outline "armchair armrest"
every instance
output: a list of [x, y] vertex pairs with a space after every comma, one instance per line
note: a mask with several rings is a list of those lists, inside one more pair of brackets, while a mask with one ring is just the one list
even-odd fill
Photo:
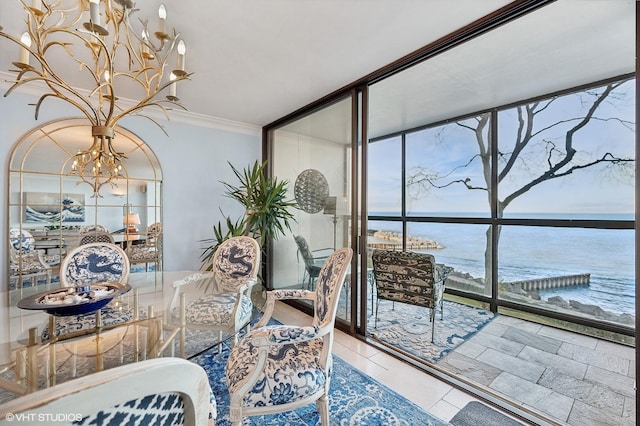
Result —
[[335, 250], [332, 248], [327, 247], [327, 248], [312, 250], [312, 252], [314, 260], [326, 260]]
[[287, 290], [281, 289], [278, 289], [267, 292], [267, 299], [272, 298], [276, 300], [306, 299], [307, 300], [315, 300], [316, 295], [315, 291], [304, 290], [300, 289]]
[[251, 342], [253, 346], [260, 347], [298, 343], [322, 337], [330, 330], [321, 328], [317, 326], [277, 326], [261, 329], [254, 329], [252, 332], [252, 338]]
[[313, 291], [297, 289], [290, 290], [286, 289], [277, 289], [266, 292], [266, 301], [262, 317], [255, 326], [256, 329], [265, 326], [272, 316], [275, 305], [275, 301], [280, 300], [284, 300], [301, 299], [315, 301], [316, 297], [316, 293]]
[[173, 287], [176, 288], [185, 285], [207, 278], [212, 278], [215, 276], [211, 271], [206, 273], [197, 273], [191, 274], [181, 279], [177, 280], [173, 282]]

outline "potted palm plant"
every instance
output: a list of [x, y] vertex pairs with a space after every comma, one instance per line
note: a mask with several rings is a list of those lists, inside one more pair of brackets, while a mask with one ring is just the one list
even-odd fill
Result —
[[221, 182], [225, 188], [226, 196], [235, 200], [242, 204], [245, 210], [244, 216], [234, 221], [226, 215], [223, 226], [222, 221], [213, 227], [214, 238], [203, 241], [208, 243], [201, 256], [203, 270], [211, 270], [213, 255], [220, 243], [231, 237], [243, 235], [255, 238], [263, 249], [267, 240], [279, 238], [287, 230], [291, 230], [291, 223], [296, 220], [290, 209], [297, 208], [297, 202], [287, 199], [288, 181], [266, 176], [265, 172], [266, 162], [262, 163], [256, 161], [253, 165], [246, 168], [241, 172], [230, 163], [229, 164], [239, 183], [235, 185], [230, 183]]

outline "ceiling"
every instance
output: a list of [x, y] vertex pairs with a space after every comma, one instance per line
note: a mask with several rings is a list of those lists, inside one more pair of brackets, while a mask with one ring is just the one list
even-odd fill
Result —
[[[138, 17], [149, 17], [152, 28], [159, 3], [167, 6], [167, 26], [180, 32], [187, 44], [186, 69], [193, 73], [192, 80], [179, 85], [179, 97], [189, 111], [200, 115], [261, 127], [353, 82], [362, 77], [510, 3], [506, 0], [395, 0], [211, 0], [137, 0]], [[514, 100], [575, 81], [616, 72], [632, 72], [634, 45], [635, 5], [633, 0], [563, 0], [521, 19], [519, 24], [511, 24], [392, 78], [383, 81], [372, 88], [372, 113], [378, 113], [374, 135], [425, 122], [425, 110], [435, 118]], [[20, 34], [24, 28], [20, 0], [3, 0], [0, 5], [0, 23], [8, 33]], [[0, 70], [8, 70], [15, 59], [11, 53], [0, 56]], [[18, 53], [16, 48], [4, 39], [0, 41], [1, 51]], [[343, 129], [333, 121], [331, 128], [336, 134], [325, 137], [342, 139]]]
[[[353, 81], [506, 4], [508, 0], [457, 0], [454, 8], [449, 2], [438, 0], [219, 0], [133, 0], [141, 10], [136, 14], [141, 18], [148, 17], [152, 29], [160, 3], [165, 3], [167, 11], [167, 28], [176, 28], [187, 44], [186, 69], [194, 74], [191, 81], [179, 86], [179, 97], [191, 112], [242, 123], [263, 126]], [[19, 0], [1, 0], [0, 5], [0, 23], [6, 32], [18, 35], [24, 31], [23, 13]], [[1, 50], [10, 54], [0, 56], [0, 70], [12, 70], [11, 61], [17, 60], [18, 50], [3, 38], [0, 42]]]

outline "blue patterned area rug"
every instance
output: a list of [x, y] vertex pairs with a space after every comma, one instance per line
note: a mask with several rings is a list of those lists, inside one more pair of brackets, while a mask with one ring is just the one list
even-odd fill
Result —
[[368, 329], [374, 338], [386, 344], [397, 348], [427, 362], [436, 363], [490, 322], [496, 316], [492, 312], [458, 303], [449, 301], [444, 301], [444, 313], [442, 321], [439, 309], [435, 321], [435, 334], [434, 343], [431, 343], [431, 324], [429, 320], [429, 309], [397, 302], [381, 300], [379, 305], [377, 327], [375, 327], [375, 315], [370, 315], [368, 321]]
[[[343, 360], [335, 356], [330, 392], [330, 423], [334, 425], [355, 426], [410, 426], [417, 425], [426, 426], [447, 425], [448, 423], [439, 419], [380, 383], [351, 366]], [[228, 356], [228, 349], [225, 344], [225, 348], [220, 355], [210, 352], [204, 354], [192, 360], [203, 367], [207, 373], [217, 402], [218, 414], [216, 426], [229, 426], [229, 398], [224, 371]], [[294, 411], [270, 415], [249, 417], [245, 419], [244, 425], [281, 425], [314, 426], [321, 424], [315, 404], [310, 404]]]

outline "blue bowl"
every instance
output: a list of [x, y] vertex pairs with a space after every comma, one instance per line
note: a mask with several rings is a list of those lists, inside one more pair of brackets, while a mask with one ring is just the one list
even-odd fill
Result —
[[97, 300], [85, 301], [73, 304], [48, 305], [41, 302], [44, 297], [52, 293], [56, 293], [62, 291], [59, 289], [51, 290], [26, 297], [18, 302], [17, 306], [23, 309], [38, 310], [42, 310], [52, 315], [59, 316], [84, 315], [93, 313], [107, 305], [112, 299], [129, 291], [132, 287], [128, 284], [114, 283], [97, 283], [93, 285], [75, 287], [76, 294], [87, 294], [91, 292], [94, 286], [105, 287], [116, 290], [111, 294]]

